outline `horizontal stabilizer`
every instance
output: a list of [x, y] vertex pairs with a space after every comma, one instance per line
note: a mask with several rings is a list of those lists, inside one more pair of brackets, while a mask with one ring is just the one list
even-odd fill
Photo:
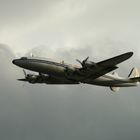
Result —
[[140, 77], [133, 77], [135, 78], [130, 78], [130, 80], [132, 80], [134, 82], [140, 82]]

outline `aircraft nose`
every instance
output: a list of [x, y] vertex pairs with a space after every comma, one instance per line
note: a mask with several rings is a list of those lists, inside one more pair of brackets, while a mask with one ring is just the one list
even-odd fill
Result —
[[14, 65], [24, 68], [27, 66], [27, 62], [23, 61], [25, 60], [18, 59], [14, 59], [12, 62]]
[[13, 60], [12, 63], [15, 64], [15, 60]]
[[11, 62], [16, 65], [17, 64], [17, 60], [15, 59]]
[[14, 59], [12, 62], [13, 64], [18, 65], [18, 60]]

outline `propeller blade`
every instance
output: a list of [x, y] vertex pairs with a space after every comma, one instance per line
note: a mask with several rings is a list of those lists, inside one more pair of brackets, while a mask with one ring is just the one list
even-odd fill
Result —
[[84, 61], [83, 59], [83, 63], [84, 63], [89, 59], [89, 55]]
[[26, 71], [23, 69], [23, 74], [24, 72], [25, 77], [27, 77]]
[[29, 80], [25, 79], [16, 79], [19, 81], [24, 81], [25, 82]]
[[39, 76], [42, 76], [43, 74], [39, 72]]
[[76, 61], [82, 65], [82, 62], [80, 60], [76, 59]]
[[82, 66], [83, 67], [85, 67], [85, 64], [89, 58], [89, 55], [86, 59], [81, 62], [80, 60], [76, 59], [76, 61], [80, 63]]

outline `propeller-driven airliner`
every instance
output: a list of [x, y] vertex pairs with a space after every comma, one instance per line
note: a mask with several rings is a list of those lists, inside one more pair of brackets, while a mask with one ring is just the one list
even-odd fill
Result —
[[[68, 64], [63, 61], [59, 62], [53, 61], [49, 59], [40, 58], [32, 56], [33, 57], [22, 57], [18, 59], [15, 59], [11, 62], [16, 65], [22, 68], [25, 76], [25, 78], [17, 80], [22, 81], [28, 82], [32, 84], [40, 83], [41, 85], [42, 83], [49, 84], [81, 84], [81, 83], [94, 85], [110, 87], [111, 90], [115, 92], [115, 91], [119, 91], [120, 87], [133, 87], [139, 85], [140, 81], [140, 76], [139, 72], [137, 68], [133, 68], [127, 78], [121, 77], [115, 72], [112, 73], [108, 73], [115, 70], [119, 67], [117, 65], [122, 62], [130, 58], [133, 54], [133, 52], [129, 52], [122, 54], [106, 60], [101, 61], [97, 63], [90, 61], [89, 62], [89, 57], [88, 57], [82, 61], [78, 60], [76, 61], [79, 62], [81, 66], [77, 66], [70, 64]], [[26, 74], [25, 69], [33, 71], [39, 73], [37, 74]]]

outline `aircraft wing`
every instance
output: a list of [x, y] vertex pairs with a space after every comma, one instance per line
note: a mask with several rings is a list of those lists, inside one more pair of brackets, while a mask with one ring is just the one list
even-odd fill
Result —
[[110, 66], [114, 66], [130, 58], [133, 54], [133, 52], [129, 52], [124, 54], [108, 59], [103, 61], [102, 61], [98, 63], [97, 64], [97, 65], [106, 67]]
[[133, 52], [130, 52], [123, 54], [109, 59], [96, 63], [96, 66], [89, 70], [87, 69], [83, 70], [85, 74], [85, 77], [81, 80], [90, 79], [88, 78], [92, 79], [95, 79], [103, 75], [105, 75], [105, 74], [110, 72], [118, 68], [116, 65], [130, 58], [133, 54]]

